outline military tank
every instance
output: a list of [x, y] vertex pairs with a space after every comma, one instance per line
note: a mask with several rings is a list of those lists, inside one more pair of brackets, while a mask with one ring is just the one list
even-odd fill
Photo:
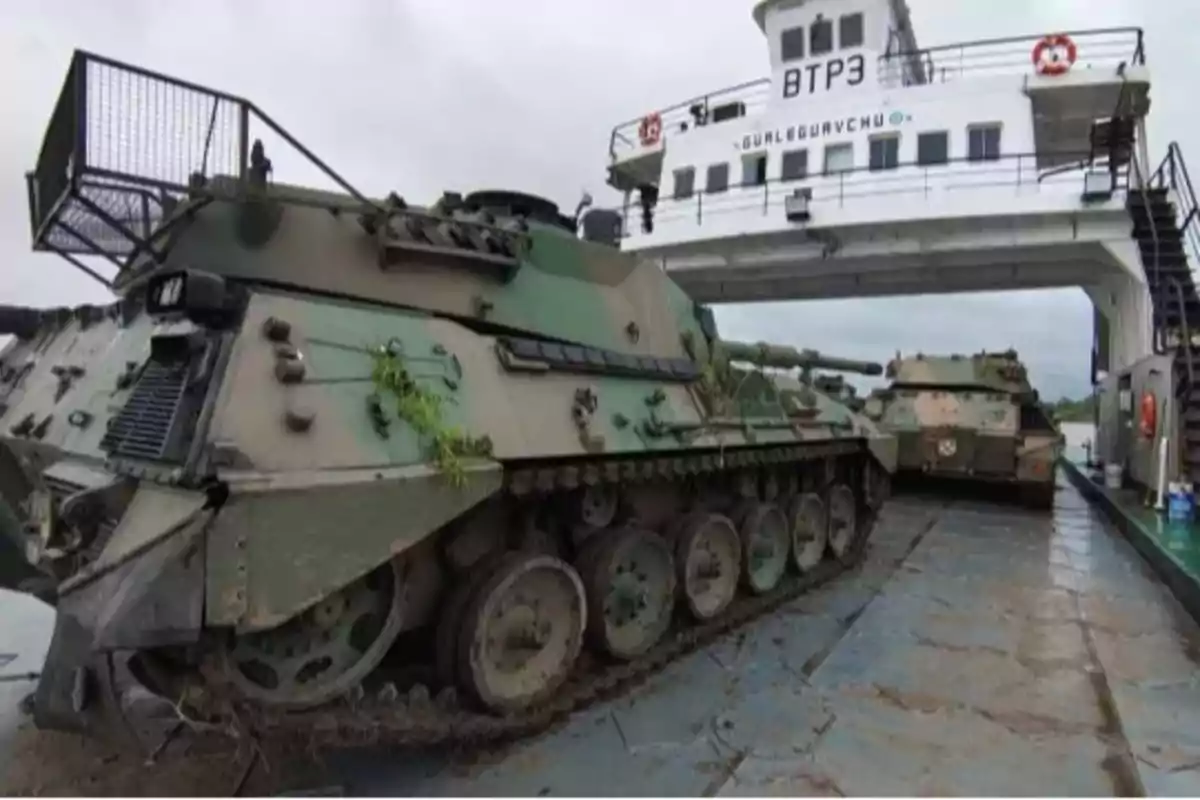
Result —
[[1015, 350], [999, 352], [903, 357], [899, 354], [888, 363], [886, 373], [891, 385], [874, 391], [864, 405], [864, 413], [898, 438], [898, 474], [957, 479], [1010, 485], [1024, 504], [1045, 509], [1053, 505], [1057, 461], [1064, 445], [1063, 437], [1041, 403]]
[[[88, 731], [154, 729], [149, 720], [236, 721], [260, 733], [415, 743], [495, 739], [528, 733], [846, 570], [858, 560], [887, 494], [896, 442], [863, 417], [786, 376], [765, 378], [767, 367], [882, 370], [809, 352], [721, 340], [711, 310], [692, 301], [658, 268], [579, 234], [580, 225], [542, 197], [501, 190], [445, 195], [426, 207], [360, 193], [251, 103], [90, 54], [76, 53], [29, 186], [35, 248], [67, 256], [102, 255], [117, 265], [110, 307], [62, 314], [18, 313], [24, 336], [4, 351], [0, 494], [16, 518], [20, 549], [49, 585], [58, 619], [33, 708], [38, 726]], [[104, 162], [106, 130], [87, 113], [132, 114], [117, 101], [92, 106], [96, 92], [126, 80], [150, 84], [137, 102], [206, 110], [198, 128], [205, 165], [173, 180], [152, 165]], [[277, 182], [266, 148], [249, 130], [257, 120], [339, 187], [323, 190]], [[127, 142], [169, 160], [171, 141]]]

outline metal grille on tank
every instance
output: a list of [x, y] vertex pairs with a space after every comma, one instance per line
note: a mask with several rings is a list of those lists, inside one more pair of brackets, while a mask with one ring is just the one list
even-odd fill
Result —
[[163, 460], [170, 445], [170, 436], [185, 395], [189, 371], [187, 361], [174, 361], [167, 363], [151, 360], [146, 366], [124, 407], [113, 419], [101, 443], [101, 447], [111, 455], [150, 460]]

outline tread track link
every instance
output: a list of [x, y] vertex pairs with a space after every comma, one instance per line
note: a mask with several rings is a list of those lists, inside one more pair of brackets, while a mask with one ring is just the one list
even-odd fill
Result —
[[[444, 691], [435, 700], [422, 685], [390, 701], [361, 695], [305, 712], [279, 712], [234, 701], [232, 706], [240, 727], [271, 744], [347, 747], [389, 745], [424, 748], [470, 745], [497, 746], [539, 734], [594, 703], [629, 692], [673, 662], [859, 566], [887, 493], [877, 494], [874, 507], [867, 506], [863, 486], [864, 470], [873, 470], [886, 484], [887, 476], [875, 465], [861, 440], [725, 452], [720, 456], [643, 459], [582, 467], [583, 481], [590, 477], [621, 484], [662, 478], [793, 463], [797, 465], [827, 459], [851, 462], [858, 485], [858, 530], [851, 552], [840, 562], [827, 550], [821, 563], [803, 576], [789, 570], [775, 589], [757, 597], [740, 592], [722, 616], [705, 624], [674, 624], [660, 642], [644, 655], [631, 661], [615, 662], [582, 656], [565, 684], [543, 705], [502, 717], [469, 708]], [[518, 468], [509, 474], [505, 489], [516, 496], [532, 491], [547, 492], [578, 485], [580, 467]]]

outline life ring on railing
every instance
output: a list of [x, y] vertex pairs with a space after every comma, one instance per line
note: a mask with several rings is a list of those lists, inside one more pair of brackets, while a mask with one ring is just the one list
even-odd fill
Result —
[[1034, 46], [1032, 53], [1032, 58], [1035, 69], [1039, 74], [1053, 76], [1064, 74], [1070, 69], [1077, 59], [1077, 47], [1071, 38], [1065, 34], [1046, 35]]
[[639, 138], [642, 145], [646, 147], [650, 147], [656, 145], [660, 140], [662, 132], [662, 122], [661, 117], [657, 112], [648, 115], [642, 118], [639, 128]]
[[1156, 420], [1157, 402], [1153, 392], [1147, 391], [1142, 396], [1141, 403], [1139, 425], [1139, 431], [1142, 437], [1148, 439], [1153, 439], [1156, 431]]

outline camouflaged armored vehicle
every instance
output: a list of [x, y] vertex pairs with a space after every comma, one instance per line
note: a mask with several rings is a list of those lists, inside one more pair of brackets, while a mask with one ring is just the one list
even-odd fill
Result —
[[1063, 446], [1062, 436], [1044, 409], [1015, 350], [962, 355], [896, 357], [886, 366], [890, 387], [874, 391], [865, 404], [864, 413], [898, 438], [898, 470], [902, 473], [966, 479], [1012, 484], [1025, 504], [1046, 508], [1053, 504], [1056, 465]]
[[[528, 731], [837, 574], [860, 555], [888, 490], [895, 440], [823, 394], [763, 377], [763, 366], [882, 369], [789, 350], [721, 342], [710, 310], [691, 301], [661, 270], [613, 247], [611, 218], [568, 219], [549, 201], [515, 192], [448, 193], [428, 208], [361, 194], [249, 102], [77, 52], [29, 185], [36, 250], [108, 257], [116, 266], [111, 306], [52, 313], [15, 312], [0, 385], [0, 492], [15, 521], [7, 527], [60, 613], [34, 706], [40, 726], [98, 730], [107, 720], [168, 718], [219, 719], [346, 738], [358, 731], [407, 742], [481, 739]], [[276, 182], [268, 152], [250, 126], [262, 125], [341, 188], [329, 192]], [[134, 138], [110, 148], [114, 123]]]

